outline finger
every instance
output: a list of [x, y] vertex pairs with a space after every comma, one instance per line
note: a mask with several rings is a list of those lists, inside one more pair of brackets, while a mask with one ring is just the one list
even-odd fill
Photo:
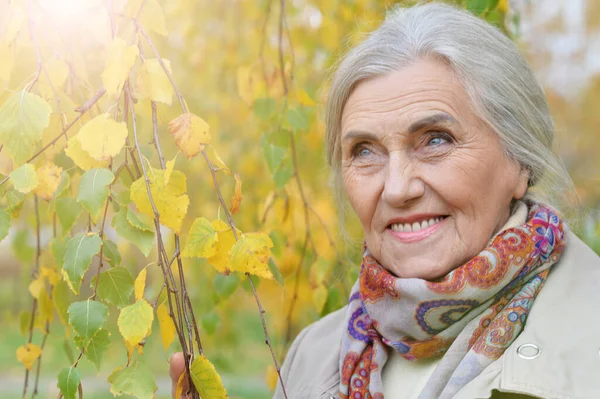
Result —
[[[170, 364], [170, 375], [172, 382], [172, 388], [171, 390], [172, 394], [172, 398], [177, 399], [181, 399], [176, 397], [176, 395], [178, 382], [185, 370], [185, 360], [183, 355], [181, 352], [177, 352], [171, 357]], [[182, 392], [187, 392], [188, 387], [188, 383], [187, 378], [184, 377], [182, 384], [183, 389]]]

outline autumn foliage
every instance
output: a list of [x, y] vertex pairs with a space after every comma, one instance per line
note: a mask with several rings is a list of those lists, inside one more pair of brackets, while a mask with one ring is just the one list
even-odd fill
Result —
[[[338, 216], [323, 155], [323, 124], [318, 108], [328, 71], [342, 51], [381, 21], [389, 4], [371, 0], [306, 2], [271, 0], [234, 2], [134, 0], [19, 0], [0, 5], [0, 241], [12, 247], [20, 286], [28, 288], [27, 306], [11, 324], [22, 333], [22, 344], [14, 349], [24, 372], [23, 397], [37, 394], [40, 374], [55, 376], [59, 393], [67, 399], [76, 398], [87, 390], [81, 364], [87, 362], [105, 379], [107, 392], [151, 399], [157, 390], [155, 358], [167, 377], [167, 359], [174, 351], [184, 351], [195, 397], [227, 398], [221, 375], [236, 375], [249, 368], [273, 390], [283, 356], [297, 332], [310, 322], [344, 305], [357, 271], [354, 263], [361, 245], [340, 240]], [[507, 1], [460, 1], [473, 12], [505, 28], [519, 22], [509, 14]], [[43, 369], [49, 348], [65, 348], [66, 360], [56, 369]], [[348, 231], [356, 230], [355, 221], [347, 221]], [[156, 341], [160, 354], [151, 348]]]

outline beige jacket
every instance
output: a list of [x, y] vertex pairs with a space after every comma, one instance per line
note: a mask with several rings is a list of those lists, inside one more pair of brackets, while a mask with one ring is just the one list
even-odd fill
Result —
[[[455, 399], [509, 399], [523, 398], [572, 399], [600, 399], [600, 258], [575, 235], [569, 232], [567, 246], [558, 264], [553, 268], [545, 285], [534, 302], [524, 330], [500, 358], [489, 366], [456, 395]], [[282, 376], [286, 389], [288, 399], [327, 399], [336, 398], [339, 385], [339, 348], [344, 328], [343, 321], [346, 309], [343, 308], [319, 320], [302, 331], [295, 340], [290, 349], [282, 368]], [[273, 398], [280, 399], [284, 397], [279, 385]]]

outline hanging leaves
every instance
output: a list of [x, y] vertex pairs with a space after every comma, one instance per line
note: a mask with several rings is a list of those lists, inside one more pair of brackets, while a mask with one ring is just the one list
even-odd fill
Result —
[[[186, 193], [187, 188], [185, 175], [179, 171], [173, 171], [167, 185], [165, 182], [165, 171], [160, 169], [151, 169], [148, 176], [150, 183], [151, 192], [154, 203], [159, 214], [161, 223], [174, 230], [177, 234], [181, 234], [181, 224], [186, 214], [189, 203], [189, 198]], [[142, 177], [134, 182], [131, 186], [130, 197], [139, 211], [153, 217], [155, 216], [147, 192], [145, 179]]]
[[215, 245], [218, 240], [218, 233], [210, 222], [206, 218], [202, 217], [195, 220], [188, 233], [188, 241], [182, 253], [182, 256], [187, 257], [200, 257], [207, 258], [215, 255], [217, 251]]
[[81, 381], [81, 375], [77, 369], [73, 365], [72, 367], [66, 368], [61, 371], [58, 376], [58, 383], [57, 385], [65, 399], [75, 399], [77, 394], [79, 385]]
[[129, 270], [124, 267], [114, 267], [98, 275], [98, 282], [95, 277], [91, 283], [91, 287], [95, 287], [97, 282], [97, 294], [102, 300], [119, 308], [121, 308], [129, 304], [129, 301], [134, 289], [134, 280]]
[[249, 233], [243, 235], [240, 240], [233, 245], [230, 251], [231, 260], [230, 267], [231, 271], [236, 271], [253, 274], [263, 278], [272, 279], [273, 277], [268, 264], [271, 253], [270, 248], [272, 248], [273, 244], [269, 236], [263, 233]]
[[212, 364], [207, 358], [202, 355], [198, 355], [194, 360], [190, 368], [191, 380], [203, 399], [226, 399], [227, 395], [220, 377]]
[[67, 148], [65, 149], [65, 153], [68, 157], [72, 159], [75, 164], [80, 168], [86, 171], [95, 168], [102, 168], [107, 167], [110, 161], [108, 160], [104, 160], [100, 161], [93, 158], [90, 154], [83, 150], [79, 138], [77, 136], [69, 138]]
[[97, 116], [83, 126], [77, 136], [83, 151], [87, 152], [91, 157], [98, 161], [106, 161], [118, 155], [125, 144], [128, 132], [125, 122], [117, 122], [108, 114], [104, 113]]
[[[168, 78], [159, 62], [157, 58], [150, 58], [144, 60], [143, 64], [139, 72], [136, 83], [136, 89], [140, 99], [146, 99], [171, 105], [173, 93], [173, 88]], [[169, 60], [163, 59], [163, 62], [170, 74], [171, 72], [171, 65]]]
[[47, 162], [36, 171], [37, 175], [38, 184], [34, 191], [34, 193], [44, 200], [49, 201], [52, 199], [61, 181], [62, 168], [59, 167], [50, 162]]
[[114, 175], [109, 169], [91, 169], [82, 175], [79, 186], [77, 200], [90, 214], [93, 220], [97, 220], [103, 208], [104, 202], [107, 200], [109, 192], [108, 187], [114, 180]]
[[154, 317], [154, 313], [151, 305], [146, 300], [142, 299], [131, 305], [124, 307], [121, 311], [118, 318], [118, 324], [119, 330], [124, 339], [129, 345], [134, 346], [140, 343], [144, 338], [150, 334]]
[[139, 399], [152, 399], [158, 388], [156, 384], [153, 376], [149, 368], [144, 364], [138, 361], [130, 367], [115, 370], [108, 378], [111, 393], [116, 396], [125, 394], [127, 395], [131, 395]]
[[119, 37], [115, 37], [112, 43], [108, 48], [106, 57], [107, 61], [106, 66], [102, 74], [102, 81], [108, 95], [111, 96], [118, 94], [122, 89], [123, 85], [129, 74], [131, 68], [132, 68], [139, 53], [138, 48], [134, 45], [128, 45], [124, 40]]
[[176, 335], [176, 328], [174, 323], [165, 304], [160, 304], [157, 309], [157, 316], [159, 323], [161, 334], [162, 341], [164, 350], [166, 351], [173, 341]]
[[175, 142], [184, 155], [189, 159], [195, 157], [199, 152], [203, 150], [205, 145], [210, 143], [211, 139], [210, 128], [208, 124], [201, 118], [191, 113], [185, 113], [170, 122], [168, 126], [169, 132], [172, 136]]
[[73, 293], [78, 294], [80, 285], [84, 275], [89, 267], [93, 257], [100, 251], [101, 241], [97, 234], [91, 234], [79, 233], [70, 239], [67, 244], [64, 256], [64, 262], [62, 272], [63, 277], [69, 286]]
[[88, 300], [79, 302], [72, 303], [69, 307], [68, 311], [69, 317], [69, 323], [73, 328], [79, 337], [83, 338], [84, 346], [85, 347], [89, 341], [100, 329], [104, 324], [108, 315], [108, 310], [107, 306], [100, 302], [89, 299]]
[[40, 346], [30, 343], [22, 346], [17, 349], [16, 355], [18, 361], [24, 365], [27, 370], [31, 370], [32, 366], [41, 355], [42, 353]]
[[0, 108], [0, 141], [9, 155], [17, 165], [23, 164], [26, 160], [32, 156], [42, 138], [42, 132], [49, 124], [51, 109], [50, 105], [43, 99], [36, 95], [23, 91], [12, 94], [7, 98]]
[[36, 173], [35, 168], [32, 164], [25, 164], [11, 172], [9, 175], [15, 189], [23, 194], [27, 194], [33, 190], [38, 186], [39, 182], [38, 177]]

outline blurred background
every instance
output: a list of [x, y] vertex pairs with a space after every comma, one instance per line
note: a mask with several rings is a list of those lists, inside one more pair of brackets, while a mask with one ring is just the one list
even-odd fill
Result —
[[[147, 0], [153, 11], [143, 15], [140, 23], [156, 27], [151, 37], [163, 57], [170, 60], [172, 73], [191, 111], [205, 119], [211, 126], [214, 145], [222, 159], [243, 181], [241, 210], [233, 217], [241, 231], [267, 231], [274, 242], [273, 257], [284, 278], [284, 287], [272, 281], [257, 281], [273, 346], [280, 361], [294, 336], [309, 323], [344, 305], [358, 270], [360, 231], [356, 221], [348, 214], [342, 227], [324, 156], [323, 102], [329, 71], [341, 54], [379, 24], [393, 5], [408, 3], [379, 0]], [[578, 234], [599, 253], [600, 249], [600, 0], [497, 1], [482, 17], [501, 26], [518, 44], [546, 89], [558, 133], [556, 148], [575, 181], [583, 215]], [[254, 299], [246, 281], [235, 275], [222, 276], [203, 260], [186, 260], [185, 271], [199, 322], [205, 353], [216, 366], [232, 398], [268, 398], [275, 381], [275, 374]], [[47, 53], [69, 54], [72, 64], [69, 99], [63, 101], [63, 112], [71, 113], [100, 87], [99, 74], [104, 66], [103, 53], [111, 27], [110, 9], [117, 20], [127, 7], [125, 0], [37, 0], [41, 44]], [[35, 250], [31, 206], [28, 201], [13, 222], [8, 236], [0, 245], [0, 398], [21, 398], [24, 372], [14, 353], [26, 340], [20, 324], [20, 313], [31, 306], [31, 297], [27, 290]], [[14, 66], [4, 82], [0, 73], [0, 104], [36, 70], [36, 55], [21, 17], [22, 33], [15, 26], [19, 19], [14, 10], [28, 5], [23, 1], [0, 0], [0, 35], [14, 34], [13, 43], [21, 41], [14, 53]], [[191, 205], [182, 230], [187, 231], [194, 215], [215, 219], [219, 211], [208, 169], [200, 159], [186, 160], [180, 155], [175, 166], [186, 174]], [[69, 352], [76, 351], [63, 324], [53, 321], [43, 358], [39, 398], [55, 398], [57, 371], [70, 365]], [[88, 361], [80, 363], [86, 399], [111, 398], [106, 376], [127, 359], [118, 331], [113, 331], [113, 341], [98, 372]], [[157, 398], [169, 398], [168, 357], [179, 348], [174, 344], [164, 353], [157, 326], [146, 342], [143, 357], [157, 380]], [[155, 259], [155, 252], [146, 259], [138, 249], [123, 241], [109, 227], [107, 235], [116, 241], [126, 266], [137, 272]], [[152, 129], [150, 109], [139, 104], [139, 126], [149, 163], [158, 163], [150, 142]], [[173, 106], [159, 104], [160, 130], [166, 134], [166, 123], [180, 114], [174, 101]], [[162, 284], [160, 272], [150, 267], [147, 297], [155, 297]], [[64, 145], [52, 150], [55, 163], [72, 168], [72, 162], [60, 151]], [[41, 231], [43, 244], [49, 242], [53, 230], [48, 215]], [[219, 180], [228, 196], [233, 192], [234, 179], [223, 174]], [[12, 169], [9, 158], [0, 152], [0, 173], [7, 175]], [[172, 159], [178, 151], [174, 144], [164, 139], [165, 158]], [[99, 101], [97, 113], [108, 110], [112, 105], [108, 99]], [[111, 312], [111, 323], [114, 327], [117, 312]], [[461, 1], [462, 6], [474, 5], [472, 1]], [[40, 91], [51, 100], [51, 93]]]

